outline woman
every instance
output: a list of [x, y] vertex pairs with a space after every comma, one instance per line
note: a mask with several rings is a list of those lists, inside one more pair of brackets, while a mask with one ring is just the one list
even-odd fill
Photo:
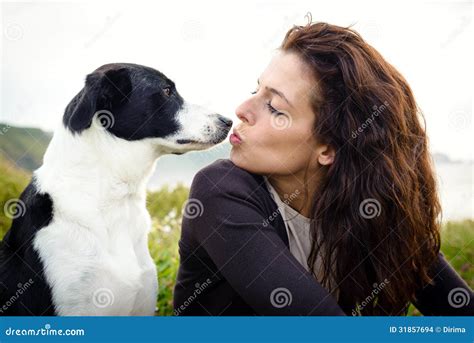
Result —
[[473, 292], [451, 267], [440, 252], [440, 206], [425, 133], [412, 92], [405, 79], [353, 30], [323, 23], [290, 28], [277, 54], [260, 77], [253, 95], [236, 109], [240, 122], [230, 139], [233, 146], [229, 160], [219, 160], [199, 172], [194, 178], [182, 225], [182, 236], [179, 244], [181, 260], [174, 297], [175, 315], [405, 315], [410, 301], [425, 315], [474, 315]]

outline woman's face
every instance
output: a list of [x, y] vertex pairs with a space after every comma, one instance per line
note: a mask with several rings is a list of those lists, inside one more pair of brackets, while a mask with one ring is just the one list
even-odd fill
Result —
[[318, 147], [312, 132], [315, 116], [311, 107], [311, 94], [315, 91], [316, 83], [310, 69], [297, 54], [280, 51], [272, 60], [259, 79], [257, 88], [250, 98], [243, 102], [236, 110], [236, 115], [242, 122], [238, 124], [230, 138], [232, 146], [230, 157], [233, 163], [242, 168], [256, 174], [265, 175], [298, 175], [302, 173], [308, 168], [308, 172], [316, 169], [320, 153], [324, 151], [324, 147]]

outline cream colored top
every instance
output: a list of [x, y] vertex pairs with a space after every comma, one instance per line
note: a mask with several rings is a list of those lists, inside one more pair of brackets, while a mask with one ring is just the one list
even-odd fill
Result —
[[[288, 237], [290, 252], [307, 271], [309, 271], [309, 267], [307, 261], [311, 251], [311, 247], [312, 239], [310, 235], [310, 227], [311, 219], [304, 216], [298, 212], [289, 205], [289, 200], [282, 201], [279, 195], [266, 177], [264, 177], [266, 185], [269, 190], [271, 195], [278, 207], [284, 221]], [[318, 256], [315, 263], [315, 272], [320, 271], [321, 273], [321, 258]], [[338, 290], [336, 288], [333, 293], [337, 300]], [[317, 277], [317, 280], [321, 281], [322, 277], [320, 272]]]

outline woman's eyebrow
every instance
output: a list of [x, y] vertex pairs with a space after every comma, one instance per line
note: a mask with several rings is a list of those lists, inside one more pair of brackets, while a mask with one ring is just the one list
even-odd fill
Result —
[[[282, 92], [277, 90], [276, 89], [271, 87], [265, 86], [265, 89], [272, 93], [277, 95], [283, 99], [287, 102], [289, 106], [293, 107], [292, 105]], [[260, 84], [260, 80], [258, 78], [257, 82], [259, 86]]]

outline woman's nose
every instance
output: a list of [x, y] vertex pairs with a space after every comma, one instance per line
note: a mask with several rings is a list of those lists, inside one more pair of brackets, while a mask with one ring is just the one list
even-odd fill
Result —
[[236, 114], [237, 118], [246, 123], [250, 125], [253, 125], [254, 121], [254, 116], [249, 103], [249, 100], [247, 100], [239, 106], [238, 106], [236, 110]]
[[244, 112], [236, 111], [237, 118], [244, 122], [247, 122], [248, 120]]

